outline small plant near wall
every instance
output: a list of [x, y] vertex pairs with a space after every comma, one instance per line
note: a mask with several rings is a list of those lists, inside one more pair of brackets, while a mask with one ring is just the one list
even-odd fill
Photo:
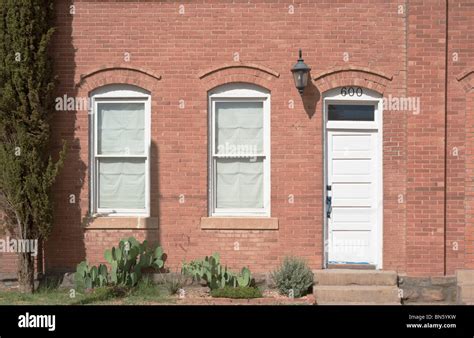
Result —
[[158, 283], [164, 286], [170, 295], [175, 295], [179, 293], [179, 291], [183, 289], [187, 283], [187, 278], [185, 275], [178, 273], [171, 273], [167, 274], [163, 274], [161, 275]]
[[90, 266], [84, 261], [77, 265], [75, 276], [76, 287], [89, 289], [107, 285], [133, 287], [141, 280], [143, 269], [162, 269], [164, 265], [165, 255], [160, 245], [155, 248], [149, 247], [146, 240], [142, 243], [138, 242], [135, 238], [131, 237], [120, 241], [117, 248], [113, 247], [105, 251], [104, 256], [107, 261], [111, 266], [110, 273], [105, 265], [94, 266]]
[[226, 298], [241, 299], [262, 298], [262, 292], [258, 288], [254, 287], [230, 287], [226, 286], [226, 287], [220, 289], [216, 289], [211, 291], [211, 296], [217, 298]]
[[291, 298], [298, 298], [307, 294], [313, 284], [314, 276], [311, 270], [303, 260], [293, 257], [286, 257], [280, 267], [272, 273], [272, 277], [281, 295], [285, 295]]
[[199, 282], [204, 281], [208, 287], [212, 290], [228, 287], [249, 287], [253, 282], [250, 270], [245, 266], [239, 273], [235, 273], [229, 270], [227, 267], [220, 264], [220, 257], [218, 253], [214, 253], [212, 256], [207, 256], [202, 260], [194, 260], [188, 263], [184, 262], [182, 268], [182, 272], [183, 274], [191, 277]]

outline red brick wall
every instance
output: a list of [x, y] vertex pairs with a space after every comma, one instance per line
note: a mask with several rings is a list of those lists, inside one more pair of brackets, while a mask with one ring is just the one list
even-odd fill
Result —
[[[10, 276], [16, 272], [17, 263], [16, 260], [16, 256], [14, 253], [0, 252], [0, 280], [3, 275]], [[0, 210], [0, 239], [6, 240], [8, 233], [6, 227], [5, 217], [5, 213]]]
[[9, 276], [16, 273], [17, 269], [16, 255], [11, 253], [0, 253], [0, 263], [1, 261], [0, 270], [0, 277], [4, 274]]
[[[130, 235], [161, 243], [169, 256], [168, 265], [178, 269], [180, 262], [219, 251], [224, 262], [234, 267], [249, 266], [254, 271], [270, 271], [287, 254], [302, 256], [315, 268], [320, 268], [323, 260], [322, 196], [323, 192], [322, 92], [339, 86], [355, 85], [373, 89], [385, 95], [421, 97], [422, 112], [418, 115], [400, 111], [384, 111], [383, 135], [384, 205], [384, 267], [413, 275], [439, 275], [444, 273], [444, 78], [445, 1], [413, 1], [399, 14], [399, 0], [339, 1], [199, 1], [161, 2], [83, 1], [75, 0], [75, 15], [69, 14], [69, 2], [57, 2], [57, 31], [53, 44], [59, 81], [58, 96], [87, 96], [90, 91], [105, 84], [120, 83], [134, 84], [150, 91], [152, 96], [151, 214], [158, 218], [159, 230], [83, 230], [83, 217], [88, 213], [88, 111], [56, 113], [54, 121], [55, 140], [58, 148], [63, 137], [70, 145], [67, 162], [56, 187], [55, 229], [46, 248], [46, 270], [69, 270], [82, 260], [101, 261], [104, 250]], [[207, 216], [207, 89], [230, 82], [256, 83], [271, 90], [271, 134], [272, 216], [279, 219], [279, 230], [200, 230], [200, 218]], [[472, 239], [472, 188], [468, 176], [470, 164], [465, 134], [466, 93], [456, 77], [462, 70], [472, 68], [473, 46], [464, 30], [472, 31], [472, 7], [467, 0], [452, 1], [450, 16], [450, 50], [460, 50], [462, 63], [449, 64], [448, 148], [459, 144], [460, 156], [448, 159], [448, 222], [447, 243], [458, 241], [459, 251], [448, 250], [447, 260], [448, 274], [460, 267], [474, 265]], [[313, 83], [302, 100], [294, 86], [290, 70], [296, 60], [298, 47], [303, 48], [305, 62], [312, 67]], [[76, 204], [69, 204], [70, 194], [76, 195]], [[131, 53], [130, 63], [123, 60], [125, 52]], [[287, 203], [289, 194], [294, 196], [294, 204]], [[206, 74], [206, 70], [220, 67], [217, 71]], [[180, 194], [185, 196], [185, 203], [179, 203]], [[184, 100], [185, 108], [179, 109], [180, 100]], [[234, 242], [239, 242], [239, 251], [234, 250]], [[234, 61], [235, 53], [239, 53], [239, 62]]]
[[465, 268], [474, 269], [474, 77], [474, 73], [471, 73], [471, 89], [468, 95], [466, 107], [466, 164], [465, 187], [465, 215], [466, 225], [464, 230], [465, 238]]
[[444, 83], [445, 75], [444, 71], [445, 67], [445, 8], [444, 1], [431, 1], [429, 6], [423, 1], [409, 1], [408, 61], [408, 71], [407, 88], [408, 96], [420, 97], [422, 109], [419, 115], [409, 114], [407, 118], [407, 216], [406, 230], [407, 238], [406, 247], [407, 273], [417, 275], [438, 275], [444, 273], [444, 133], [445, 123], [444, 119], [445, 87]]
[[473, 141], [474, 131], [474, 105], [472, 101], [472, 90], [474, 86], [473, 76], [474, 66], [474, 41], [467, 32], [474, 31], [474, 7], [471, 2], [457, 0], [449, 2], [448, 76], [448, 151], [447, 162], [448, 174], [447, 239], [446, 243], [447, 251], [447, 273], [451, 274], [458, 268], [474, 268], [472, 261], [474, 250], [474, 238], [473, 234], [474, 220], [472, 216], [472, 211], [474, 172], [472, 171], [474, 147]]

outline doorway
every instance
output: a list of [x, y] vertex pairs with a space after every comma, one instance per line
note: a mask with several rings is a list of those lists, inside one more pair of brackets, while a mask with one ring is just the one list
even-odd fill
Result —
[[382, 268], [382, 224], [383, 220], [382, 169], [382, 107], [380, 94], [360, 87], [343, 87], [332, 90], [325, 95], [324, 99], [325, 181], [324, 207], [325, 229], [325, 267], [373, 266], [378, 269]]

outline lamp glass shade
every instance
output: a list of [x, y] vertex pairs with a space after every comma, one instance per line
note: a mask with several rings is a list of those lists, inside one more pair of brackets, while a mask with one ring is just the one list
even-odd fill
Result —
[[295, 84], [295, 86], [301, 94], [302, 91], [303, 93], [304, 88], [307, 86], [309, 74], [309, 71], [305, 69], [301, 69], [299, 70], [293, 71], [293, 76]]

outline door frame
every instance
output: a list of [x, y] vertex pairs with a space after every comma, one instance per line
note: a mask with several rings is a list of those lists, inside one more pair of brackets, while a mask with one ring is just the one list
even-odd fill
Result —
[[[323, 268], [328, 268], [329, 233], [326, 204], [327, 192], [326, 188], [328, 175], [327, 171], [328, 165], [328, 151], [327, 147], [328, 143], [327, 138], [328, 129], [357, 130], [377, 130], [377, 146], [376, 153], [378, 165], [377, 166], [377, 221], [378, 225], [375, 230], [377, 240], [375, 252], [375, 267], [379, 270], [383, 268], [383, 166], [383, 99], [382, 95], [369, 89], [357, 86], [347, 86], [335, 88], [323, 93], [323, 162], [323, 216]], [[339, 122], [339, 126], [335, 124], [329, 128], [327, 126], [327, 108], [330, 103], [333, 104], [365, 104], [374, 104], [376, 108], [374, 118], [375, 122], [356, 122], [349, 121]], [[355, 88], [354, 95], [349, 95], [347, 88]], [[360, 93], [359, 88], [362, 89], [361, 95], [357, 95]], [[343, 88], [346, 88], [344, 96]]]

